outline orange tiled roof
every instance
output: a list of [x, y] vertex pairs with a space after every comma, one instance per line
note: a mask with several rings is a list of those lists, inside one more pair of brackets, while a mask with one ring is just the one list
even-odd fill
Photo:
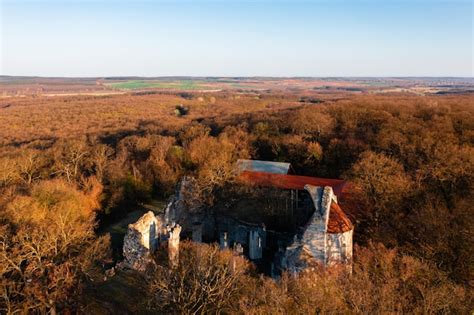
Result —
[[350, 220], [344, 212], [337, 203], [333, 202], [331, 204], [328, 223], [327, 230], [328, 233], [343, 233], [353, 229], [353, 225]]

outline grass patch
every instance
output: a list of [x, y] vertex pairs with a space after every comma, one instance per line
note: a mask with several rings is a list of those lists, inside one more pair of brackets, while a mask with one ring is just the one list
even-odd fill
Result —
[[84, 298], [86, 306], [85, 313], [92, 314], [154, 314], [145, 308], [146, 298], [146, 292], [145, 279], [141, 273], [131, 270], [120, 270], [116, 275], [104, 282], [95, 284], [91, 283], [85, 290]]

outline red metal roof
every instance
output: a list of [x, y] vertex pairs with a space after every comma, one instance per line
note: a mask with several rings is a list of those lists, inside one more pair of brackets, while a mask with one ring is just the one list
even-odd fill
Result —
[[305, 185], [322, 186], [320, 187], [331, 186], [336, 196], [339, 197], [342, 195], [344, 186], [347, 183], [343, 180], [337, 179], [331, 179], [302, 176], [281, 174], [277, 174], [262, 172], [254, 172], [244, 171], [239, 176], [240, 180], [247, 183], [262, 186], [274, 187], [284, 189], [292, 189], [303, 190]]

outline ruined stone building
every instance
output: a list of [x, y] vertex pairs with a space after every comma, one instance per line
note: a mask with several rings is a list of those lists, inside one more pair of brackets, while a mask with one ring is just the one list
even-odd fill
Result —
[[148, 267], [153, 267], [154, 263], [152, 255], [160, 245], [167, 243], [168, 248], [169, 261], [171, 266], [176, 265], [179, 254], [179, 246], [181, 227], [174, 223], [167, 225], [162, 215], [155, 215], [151, 210], [142, 216], [137, 222], [129, 225], [124, 239], [123, 250], [123, 254], [124, 258], [123, 265], [129, 268], [140, 271], [146, 271]]
[[[283, 191], [290, 191], [290, 210], [297, 215], [301, 216], [291, 240], [279, 239], [278, 249], [273, 262], [274, 266], [282, 270], [300, 271], [316, 265], [325, 266], [331, 266], [339, 264], [350, 266], [352, 261], [353, 232], [354, 228], [351, 222], [338, 203], [338, 197], [342, 197], [346, 182], [341, 180], [292, 175], [281, 172], [282, 167], [277, 168], [273, 167], [274, 162], [267, 168], [261, 166], [264, 161], [259, 161], [258, 168], [248, 167], [251, 163], [246, 163], [246, 167], [239, 175], [241, 181], [249, 185], [277, 188]], [[288, 171], [290, 167], [284, 166]], [[277, 171], [271, 173], [270, 169]]]
[[[177, 189], [176, 193], [162, 215], [156, 216], [149, 212], [136, 223], [130, 226], [124, 243], [124, 256], [132, 268], [142, 270], [148, 258], [148, 252], [153, 252], [159, 242], [168, 242], [170, 262], [178, 258], [179, 237], [190, 239], [196, 242], [217, 242], [222, 249], [232, 249], [245, 255], [257, 265], [261, 271], [276, 276], [282, 271], [287, 270], [298, 272], [317, 265], [325, 267], [340, 264], [351, 266], [353, 225], [338, 203], [338, 199], [342, 198], [345, 182], [341, 180], [290, 175], [291, 167], [289, 163], [243, 160], [237, 162], [238, 181], [230, 186], [226, 193], [218, 196], [216, 204], [209, 208], [195, 208], [186, 201], [186, 192], [192, 189], [192, 180], [184, 178]], [[176, 224], [179, 224], [179, 229], [175, 229]]]

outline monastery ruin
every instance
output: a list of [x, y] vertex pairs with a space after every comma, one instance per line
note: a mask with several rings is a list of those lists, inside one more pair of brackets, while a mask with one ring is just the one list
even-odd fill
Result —
[[170, 265], [177, 264], [180, 238], [189, 239], [195, 242], [218, 243], [222, 249], [232, 249], [236, 253], [244, 255], [258, 266], [261, 271], [273, 276], [278, 276], [282, 271], [299, 272], [309, 268], [326, 267], [341, 265], [350, 268], [352, 260], [353, 225], [338, 203], [338, 199], [343, 198], [345, 182], [341, 180], [292, 175], [290, 163], [286, 163], [250, 160], [239, 160], [237, 164], [238, 176], [238, 189], [221, 198], [211, 209], [194, 208], [186, 199], [186, 193], [193, 189], [191, 178], [183, 178], [175, 194], [163, 213], [156, 215], [151, 211], [142, 216], [136, 223], [130, 225], [124, 240], [123, 252], [125, 265], [136, 270], [144, 271], [152, 261], [151, 254], [160, 246], [167, 246]]

